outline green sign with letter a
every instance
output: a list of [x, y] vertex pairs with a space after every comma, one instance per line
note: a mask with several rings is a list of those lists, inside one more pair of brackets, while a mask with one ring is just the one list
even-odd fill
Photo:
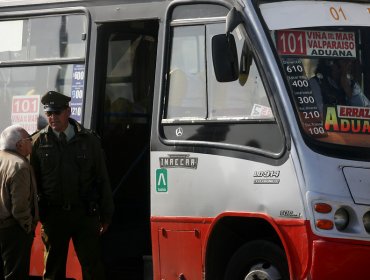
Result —
[[167, 169], [157, 169], [156, 172], [156, 191], [159, 192], [166, 192], [168, 191], [168, 187], [167, 182], [168, 184], [167, 177]]

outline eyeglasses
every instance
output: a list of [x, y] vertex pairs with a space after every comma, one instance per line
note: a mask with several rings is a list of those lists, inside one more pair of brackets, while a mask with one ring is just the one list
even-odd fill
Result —
[[59, 116], [62, 112], [63, 111], [48, 111], [44, 113], [47, 115], [45, 116], [49, 117], [53, 115], [55, 115]]

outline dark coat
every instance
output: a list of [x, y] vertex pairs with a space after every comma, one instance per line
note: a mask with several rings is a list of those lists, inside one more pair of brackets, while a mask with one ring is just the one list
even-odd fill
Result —
[[85, 128], [73, 119], [68, 119], [75, 131], [75, 136], [65, 145], [60, 143], [50, 126], [45, 128], [33, 135], [33, 151], [31, 157], [31, 163], [34, 168], [38, 185], [40, 201], [49, 205], [60, 206], [66, 205], [77, 206], [87, 206], [92, 203], [96, 203], [98, 207], [102, 223], [110, 223], [113, 213], [114, 207], [109, 178], [107, 173], [105, 161], [99, 138], [91, 131]]

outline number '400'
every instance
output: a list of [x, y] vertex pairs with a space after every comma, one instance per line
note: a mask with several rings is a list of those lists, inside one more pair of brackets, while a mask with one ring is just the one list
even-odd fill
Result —
[[304, 87], [308, 87], [308, 81], [306, 80], [296, 80], [292, 82], [292, 85], [295, 87], [300, 87], [300, 88]]

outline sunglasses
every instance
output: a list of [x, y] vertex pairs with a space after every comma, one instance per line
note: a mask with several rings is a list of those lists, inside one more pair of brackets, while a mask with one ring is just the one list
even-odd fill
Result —
[[44, 113], [47, 115], [45, 116], [49, 117], [53, 115], [55, 115], [59, 116], [62, 112], [63, 111], [48, 111]]

